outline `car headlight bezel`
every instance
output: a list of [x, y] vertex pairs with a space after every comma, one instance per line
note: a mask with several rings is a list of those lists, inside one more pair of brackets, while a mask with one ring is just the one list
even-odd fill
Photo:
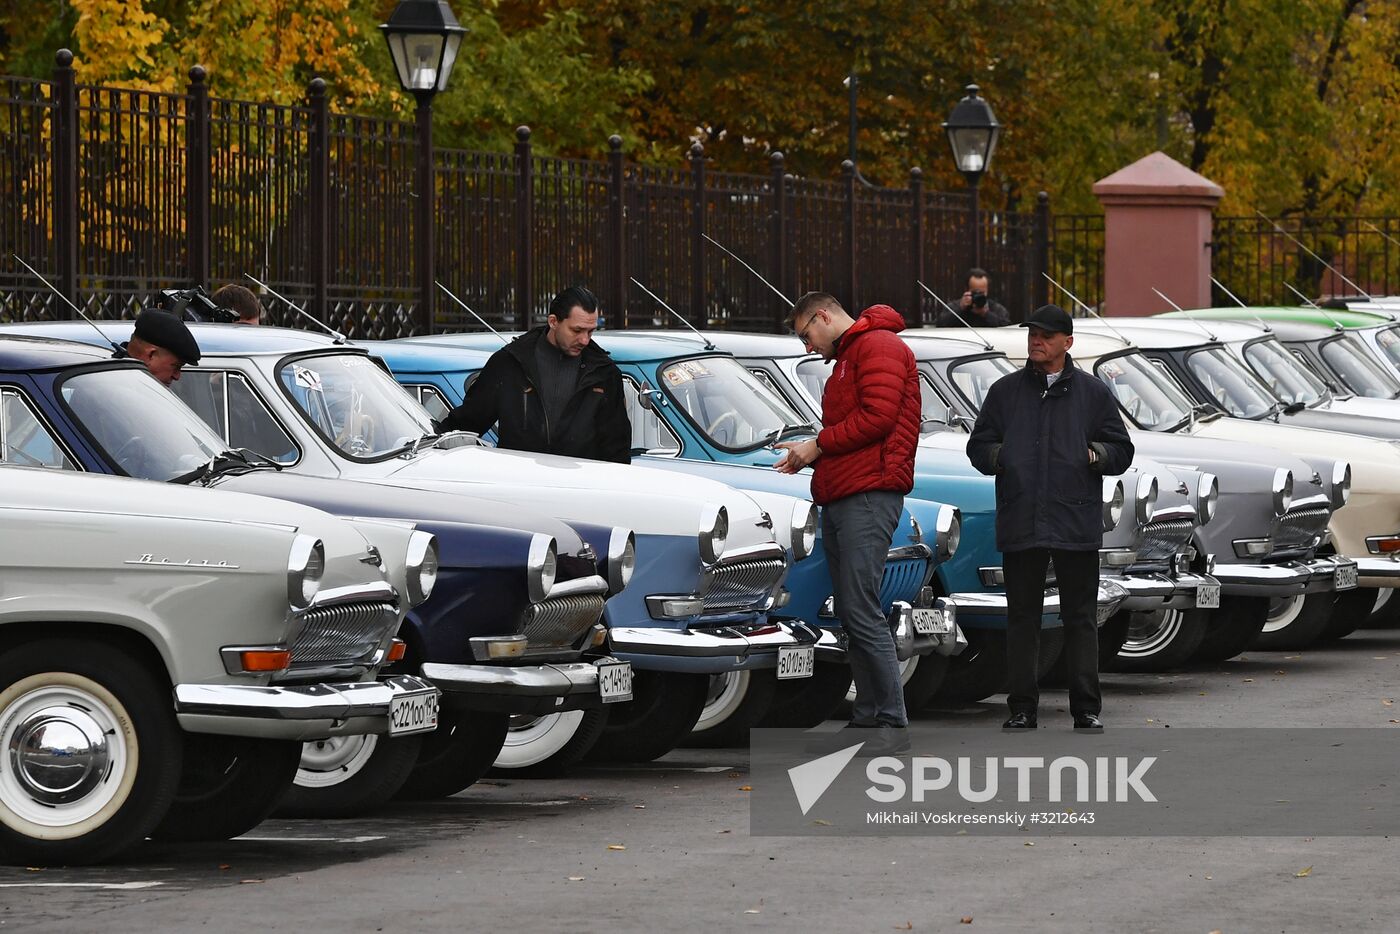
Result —
[[1198, 479], [1197, 486], [1197, 518], [1200, 525], [1208, 524], [1214, 517], [1217, 511], [1219, 495], [1219, 483], [1218, 478], [1214, 473], [1203, 472]]
[[554, 537], [543, 533], [537, 533], [532, 537], [527, 563], [527, 586], [530, 603], [539, 603], [544, 601], [553, 587], [557, 573], [557, 543]]
[[1293, 472], [1288, 468], [1277, 468], [1274, 473], [1271, 489], [1275, 514], [1280, 517], [1286, 514], [1292, 503], [1294, 483]]
[[436, 535], [416, 529], [409, 537], [406, 562], [406, 581], [410, 606], [419, 606], [431, 596], [440, 570], [440, 555]]
[[630, 529], [614, 528], [609, 539], [607, 562], [607, 578], [610, 594], [614, 595], [623, 591], [631, 580], [635, 569], [636, 548], [634, 532]]
[[1352, 471], [1350, 463], [1346, 461], [1335, 461], [1332, 473], [1332, 501], [1334, 509], [1339, 509], [1346, 505], [1349, 500], [1352, 484]]
[[819, 519], [817, 507], [809, 501], [802, 501], [794, 506], [791, 521], [791, 538], [793, 557], [795, 561], [800, 561], [811, 555], [814, 549]]
[[723, 555], [729, 530], [729, 522], [727, 508], [723, 505], [708, 503], [702, 508], [698, 533], [700, 556], [708, 564], [717, 563]]
[[1120, 477], [1104, 477], [1102, 487], [1102, 517], [1103, 531], [1111, 532], [1118, 528], [1121, 522], [1126, 500], [1124, 485]]
[[320, 539], [306, 533], [298, 533], [294, 538], [289, 552], [287, 566], [288, 599], [292, 608], [303, 609], [310, 606], [319, 590], [326, 566], [324, 545]]
[[1139, 477], [1135, 492], [1135, 515], [1140, 526], [1150, 523], [1155, 513], [1155, 507], [1159, 493], [1159, 485], [1157, 477], [1150, 473], [1142, 473]]

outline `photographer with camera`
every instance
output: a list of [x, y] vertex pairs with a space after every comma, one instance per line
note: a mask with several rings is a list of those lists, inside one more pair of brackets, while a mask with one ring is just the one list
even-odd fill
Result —
[[1011, 322], [1008, 311], [1004, 306], [988, 297], [989, 275], [984, 269], [973, 267], [969, 272], [967, 289], [955, 304], [963, 320], [959, 320], [958, 316], [947, 310], [941, 311], [936, 322], [938, 327], [1000, 327], [1009, 326]]

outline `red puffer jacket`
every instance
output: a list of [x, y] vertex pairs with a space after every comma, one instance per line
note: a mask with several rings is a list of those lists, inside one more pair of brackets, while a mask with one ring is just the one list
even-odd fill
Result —
[[817, 438], [822, 454], [815, 464], [811, 495], [820, 506], [856, 493], [879, 490], [907, 493], [913, 488], [914, 464], [921, 420], [920, 390], [914, 355], [897, 335], [906, 325], [898, 312], [886, 305], [876, 305], [866, 309], [840, 340], [837, 357], [823, 393], [823, 429]]

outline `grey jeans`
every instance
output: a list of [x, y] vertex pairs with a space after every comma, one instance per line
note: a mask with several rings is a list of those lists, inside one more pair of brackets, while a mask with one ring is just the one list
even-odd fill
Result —
[[880, 601], [884, 565], [902, 509], [903, 494], [886, 491], [856, 493], [822, 507], [823, 545], [834, 587], [835, 611], [848, 637], [848, 657], [856, 690], [852, 722], [861, 725], [908, 726], [894, 639]]

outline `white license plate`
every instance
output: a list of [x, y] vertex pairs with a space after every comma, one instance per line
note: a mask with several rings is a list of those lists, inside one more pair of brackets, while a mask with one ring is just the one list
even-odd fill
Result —
[[389, 736], [396, 736], [431, 731], [437, 729], [438, 721], [439, 695], [436, 690], [410, 692], [396, 695], [391, 698]]
[[1352, 589], [1358, 586], [1358, 568], [1355, 563], [1337, 566], [1335, 573], [1335, 588], [1339, 590]]
[[615, 703], [633, 700], [633, 674], [630, 662], [609, 662], [598, 664], [598, 685], [602, 703]]
[[950, 631], [944, 611], [938, 608], [914, 608], [913, 613], [913, 625], [915, 633], [921, 635], [928, 635], [945, 634]]
[[1219, 608], [1221, 593], [1220, 584], [1203, 584], [1198, 586], [1196, 597], [1196, 607], [1204, 609]]
[[780, 646], [778, 652], [777, 678], [781, 680], [812, 677], [814, 673], [815, 649], [811, 646]]

